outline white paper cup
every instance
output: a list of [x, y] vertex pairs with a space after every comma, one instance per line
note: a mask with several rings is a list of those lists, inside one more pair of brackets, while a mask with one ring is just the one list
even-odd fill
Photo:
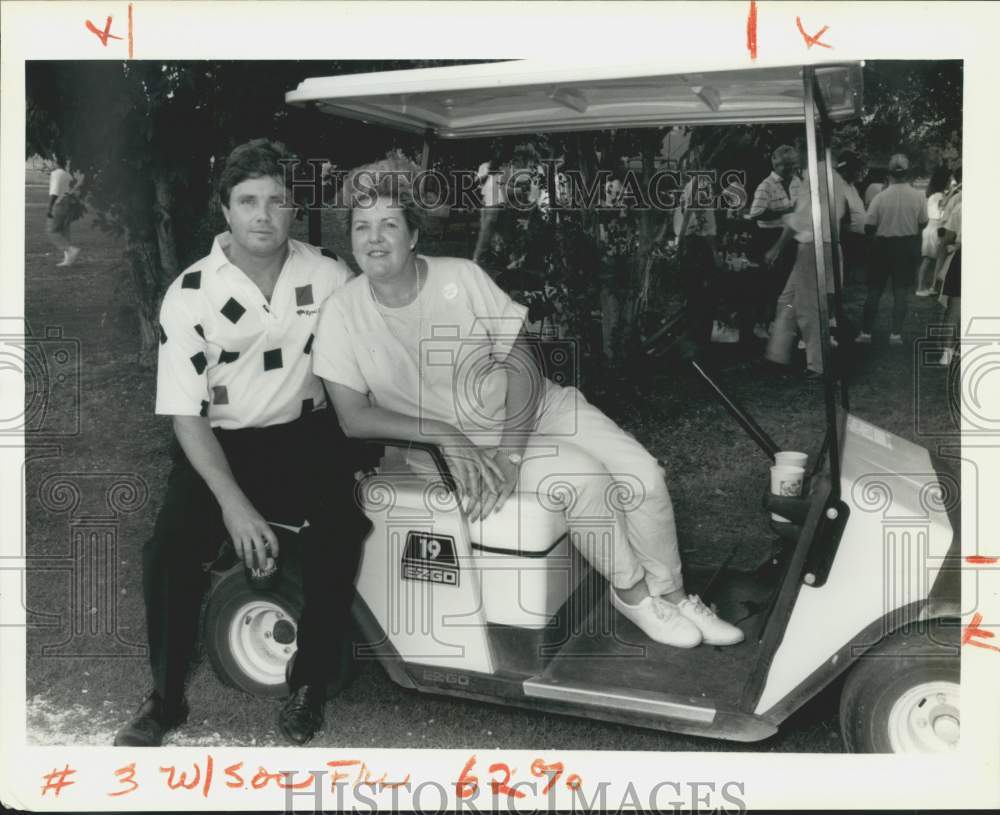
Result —
[[[783, 464], [776, 464], [770, 468], [771, 493], [778, 496], [789, 497], [801, 497], [805, 471], [803, 467]], [[781, 522], [788, 522], [789, 519], [772, 512], [771, 519]]]
[[808, 454], [794, 451], [779, 451], [774, 456], [775, 465], [785, 465], [806, 468], [808, 460]]

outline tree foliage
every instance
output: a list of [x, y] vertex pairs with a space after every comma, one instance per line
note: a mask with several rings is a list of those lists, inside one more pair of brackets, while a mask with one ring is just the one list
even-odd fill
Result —
[[[260, 136], [281, 140], [302, 157], [329, 158], [341, 167], [350, 167], [399, 147], [412, 155], [420, 149], [416, 137], [285, 105], [284, 93], [311, 76], [432, 66], [442, 61], [241, 62], [227, 61], [181, 62], [136, 61], [132, 62], [32, 62], [27, 67], [27, 146], [29, 155], [64, 156], [86, 178], [81, 189], [102, 227], [123, 237], [142, 330], [141, 356], [148, 360], [156, 343], [156, 319], [161, 293], [177, 273], [203, 253], [223, 222], [211, 190], [224, 158], [236, 144]], [[962, 126], [962, 65], [961, 61], [877, 62], [865, 64], [864, 119], [837, 128], [834, 142], [878, 163], [899, 149], [908, 153], [918, 168], [929, 169], [960, 147]], [[583, 210], [546, 237], [548, 281], [566, 289], [581, 320], [595, 307], [610, 312], [605, 326], [618, 326], [615, 357], [630, 343], [655, 235], [665, 215], [646, 209], [635, 218], [636, 250], [627, 268], [609, 285], [595, 280], [594, 265], [607, 264], [600, 256], [600, 214]], [[643, 179], [652, 173], [664, 130], [623, 129], [596, 133], [536, 134], [528, 139], [539, 157], [565, 157], [566, 164], [592, 179], [600, 169], [620, 173], [624, 165], [634, 165]], [[744, 169], [749, 190], [770, 170], [769, 154], [778, 143], [802, 144], [802, 127], [785, 126], [695, 127], [691, 141], [707, 167]], [[514, 139], [443, 147], [443, 160], [471, 168], [493, 153], [509, 155]]]

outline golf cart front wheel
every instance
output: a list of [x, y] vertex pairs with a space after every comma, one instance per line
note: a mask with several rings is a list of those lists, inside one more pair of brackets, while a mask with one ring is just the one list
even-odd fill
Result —
[[224, 577], [213, 589], [205, 613], [205, 645], [211, 663], [218, 677], [228, 685], [258, 697], [279, 698], [287, 695], [286, 666], [297, 650], [297, 628], [303, 607], [302, 588], [286, 576], [280, 576], [277, 584], [268, 590], [255, 590], [248, 585], [242, 566]]
[[840, 722], [845, 745], [851, 752], [874, 753], [957, 753], [959, 746], [960, 722], [960, 672], [957, 627], [951, 630], [937, 626], [929, 632], [893, 634], [866, 654], [852, 670], [845, 683], [841, 699]]

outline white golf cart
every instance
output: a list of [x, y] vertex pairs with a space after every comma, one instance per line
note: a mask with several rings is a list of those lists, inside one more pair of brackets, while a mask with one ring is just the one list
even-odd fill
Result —
[[[358, 494], [375, 526], [365, 545], [354, 608], [355, 645], [344, 661], [378, 658], [394, 681], [409, 689], [743, 742], [765, 739], [792, 713], [846, 671], [841, 704], [842, 731], [848, 750], [878, 752], [955, 751], [959, 739], [958, 546], [947, 511], [956, 491], [936, 475], [928, 451], [849, 414], [846, 384], [829, 372], [824, 386], [826, 429], [801, 499], [768, 496], [768, 466], [777, 446], [700, 366], [698, 371], [761, 449], [761, 512], [776, 511], [789, 520], [772, 526], [787, 545], [768, 572], [688, 574], [687, 583], [746, 633], [740, 646], [682, 650], [654, 644], [610, 608], [603, 584], [581, 561], [568, 542], [564, 515], [531, 494], [516, 494], [496, 516], [470, 524], [457, 501], [445, 460], [435, 447], [388, 440], [373, 442], [374, 460], [358, 484]], [[861, 115], [861, 64], [717, 69], [646, 64], [623, 67], [536, 64], [528, 61], [313, 78], [287, 94], [287, 102], [444, 140], [570, 130], [698, 124], [800, 123], [805, 126], [814, 229], [833, 234], [832, 244], [816, 243], [818, 292], [825, 292], [827, 273], [837, 264], [837, 223], [830, 223], [830, 126]], [[300, 582], [288, 563], [277, 586], [265, 592], [249, 588], [239, 564], [218, 576], [206, 613], [206, 642], [213, 664], [222, 679], [251, 693], [282, 696], [301, 603]], [[821, 294], [822, 347], [828, 355], [828, 305]], [[436, 463], [436, 474], [409, 466], [418, 453]]]

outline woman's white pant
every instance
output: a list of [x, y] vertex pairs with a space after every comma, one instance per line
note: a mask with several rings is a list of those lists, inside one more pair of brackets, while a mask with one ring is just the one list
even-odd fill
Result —
[[661, 466], [642, 445], [586, 400], [576, 388], [548, 385], [537, 428], [531, 436], [520, 468], [519, 490], [536, 492], [543, 507], [565, 512], [571, 540], [592, 565], [616, 588], [627, 589], [644, 579], [651, 595], [658, 596], [682, 587], [681, 566], [673, 508]]

